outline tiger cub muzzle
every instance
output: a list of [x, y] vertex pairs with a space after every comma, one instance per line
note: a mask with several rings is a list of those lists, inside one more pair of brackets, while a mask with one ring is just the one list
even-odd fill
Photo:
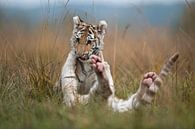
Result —
[[88, 60], [91, 54], [90, 55], [90, 51], [92, 48], [92, 44], [76, 44], [75, 49], [76, 49], [76, 53], [77, 57], [83, 60]]

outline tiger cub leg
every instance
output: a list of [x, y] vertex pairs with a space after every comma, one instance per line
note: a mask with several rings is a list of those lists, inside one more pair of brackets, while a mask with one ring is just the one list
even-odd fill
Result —
[[109, 64], [106, 62], [102, 62], [100, 57], [96, 56], [97, 55], [92, 55], [91, 57], [92, 65], [96, 73], [97, 77], [98, 84], [97, 85], [95, 90], [95, 94], [100, 96], [104, 98], [105, 99], [107, 99], [110, 95], [114, 93], [114, 89], [113, 80], [111, 75], [110, 68]]
[[75, 53], [72, 49], [68, 55], [68, 56], [64, 65], [62, 69], [61, 75], [60, 78], [61, 89], [63, 93], [63, 102], [66, 106], [70, 107], [74, 105], [78, 102], [80, 97], [77, 92], [78, 83], [77, 80], [75, 72], [76, 66], [76, 58]]
[[63, 101], [66, 106], [71, 107], [77, 104], [78, 103], [83, 104], [87, 104], [89, 102], [91, 94], [82, 95], [78, 94], [78, 91], [77, 82], [76, 78], [70, 77], [72, 78], [66, 78], [62, 79], [62, 85], [63, 97]]
[[77, 88], [77, 83], [75, 79], [73, 78], [62, 78], [61, 81], [63, 96], [63, 102], [66, 106], [70, 107], [76, 104], [77, 98], [77, 91], [76, 86]]
[[[113, 94], [109, 96], [108, 100], [108, 104], [114, 111], [123, 112], [128, 111], [134, 109], [136, 109], [147, 102], [144, 100], [146, 99], [144, 95], [148, 92], [149, 92], [150, 87], [153, 86], [155, 81], [159, 80], [159, 76], [154, 72], [149, 72], [147, 73], [146, 73], [140, 83], [140, 85], [136, 93], [135, 93], [131, 95], [126, 99], [121, 99], [116, 96], [115, 96], [114, 92]], [[155, 93], [154, 93], [152, 97], [154, 97]]]
[[[144, 104], [151, 103], [152, 100], [157, 92], [159, 88], [162, 84], [162, 80], [159, 75], [158, 75], [154, 72], [149, 72], [144, 75], [142, 80], [141, 80], [139, 88], [136, 93], [136, 101], [134, 107], [139, 107], [137, 106], [141, 103]], [[150, 101], [148, 100], [151, 99]]]

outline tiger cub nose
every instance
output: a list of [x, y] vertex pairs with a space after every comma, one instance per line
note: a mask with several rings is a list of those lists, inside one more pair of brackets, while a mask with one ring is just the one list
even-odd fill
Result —
[[81, 44], [77, 46], [77, 53], [81, 55], [82, 54], [88, 54], [88, 53], [90, 49], [89, 45], [81, 45]]

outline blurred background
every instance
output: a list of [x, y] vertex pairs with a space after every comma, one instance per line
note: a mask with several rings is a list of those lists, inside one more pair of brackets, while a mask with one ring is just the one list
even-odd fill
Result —
[[65, 20], [69, 20], [68, 16], [78, 15], [83, 18], [89, 21], [89, 22], [93, 21], [93, 22], [101, 19], [105, 19], [109, 25], [114, 25], [116, 24], [124, 29], [126, 27], [130, 28], [130, 31], [137, 30], [138, 28], [155, 26], [156, 27], [169, 27], [174, 30], [178, 29], [179, 25], [181, 25], [181, 21], [187, 6], [190, 6], [188, 1], [182, 0], [123, 0], [119, 1], [115, 0], [106, 0], [108, 1], [100, 0], [78, 0], [80, 1], [74, 0], [21, 0], [17, 1], [13, 0], [1, 0], [0, 4], [1, 10], [1, 24], [5, 23], [10, 24], [22, 24], [24, 27], [32, 29], [36, 26], [42, 22], [46, 20], [53, 25], [57, 25], [64, 24]]
[[[4, 129], [7, 128], [57, 128], [110, 128], [157, 128], [162, 129], [166, 128], [189, 129], [194, 128], [195, 104], [195, 99], [194, 95], [195, 89], [195, 8], [195, 2], [192, 0], [0, 0], [0, 122], [0, 128]], [[54, 86], [59, 77], [61, 70], [70, 49], [70, 39], [73, 27], [72, 17], [76, 15], [88, 23], [97, 24], [99, 20], [106, 20], [108, 24], [108, 29], [105, 38], [104, 55], [106, 60], [111, 65], [111, 69], [116, 89], [116, 95], [122, 98], [127, 98], [130, 93], [134, 93], [138, 89], [139, 83], [144, 73], [150, 71], [154, 71], [158, 73], [165, 62], [173, 53], [179, 52], [180, 57], [173, 69], [173, 71], [164, 83], [164, 85], [149, 109], [139, 112], [123, 114], [114, 114], [111, 112], [107, 112], [107, 108], [102, 108], [103, 104], [94, 104], [83, 107], [79, 107], [68, 110], [64, 110], [64, 106], [62, 103], [62, 97], [60, 91], [54, 90]]]

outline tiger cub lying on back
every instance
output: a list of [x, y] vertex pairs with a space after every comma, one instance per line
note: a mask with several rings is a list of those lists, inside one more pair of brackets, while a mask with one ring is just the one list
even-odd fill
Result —
[[177, 59], [178, 58], [178, 54], [173, 55], [164, 66], [158, 76], [155, 72], [150, 72], [146, 73], [140, 83], [140, 85], [136, 93], [132, 95], [126, 100], [120, 99], [115, 96], [115, 90], [109, 64], [105, 62], [103, 56], [102, 51], [104, 43], [103, 41], [104, 37], [107, 27], [107, 23], [104, 21], [100, 21], [98, 25], [89, 24], [83, 21], [77, 16], [73, 17], [74, 26], [73, 33], [71, 39], [71, 50], [63, 67], [59, 82], [60, 82], [61, 89], [63, 93], [63, 100], [66, 106], [70, 107], [78, 103], [86, 104], [95, 97], [99, 96], [104, 100], [106, 100], [109, 107], [116, 111], [122, 112], [134, 109], [145, 103], [151, 103], [154, 96], [158, 90], [162, 83], [164, 79], [171, 70], [171, 68]]

